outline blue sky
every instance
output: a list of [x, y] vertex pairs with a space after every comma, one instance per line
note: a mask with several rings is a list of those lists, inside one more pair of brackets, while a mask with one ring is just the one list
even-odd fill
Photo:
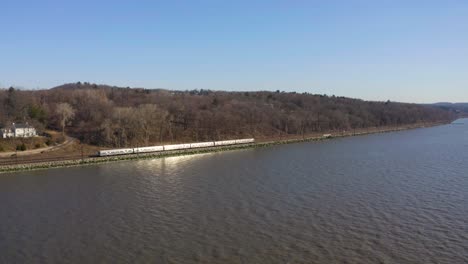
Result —
[[28, 88], [48, 88], [68, 82], [84, 81], [123, 86], [152, 88], [234, 90], [241, 91], [264, 90], [279, 90], [331, 94], [374, 100], [388, 100], [411, 102], [468, 101], [468, 1], [350, 1], [245, 1], [241, 0], [231, 1], [45, 1], [0, 0], [0, 87], [17, 86]]

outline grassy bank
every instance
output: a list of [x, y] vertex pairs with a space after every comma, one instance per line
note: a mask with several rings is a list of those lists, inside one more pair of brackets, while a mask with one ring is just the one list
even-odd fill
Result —
[[339, 132], [335, 131], [331, 132], [332, 138], [324, 137], [322, 135], [304, 136], [299, 136], [276, 140], [267, 140], [249, 144], [227, 146], [198, 149], [178, 150], [152, 153], [136, 154], [106, 157], [83, 157], [82, 159], [66, 160], [57, 160], [45, 162], [23, 164], [19, 164], [0, 166], [0, 173], [55, 168], [87, 165], [128, 160], [151, 159], [195, 154], [219, 152], [224, 151], [266, 147], [274, 145], [289, 144], [295, 143], [328, 140], [335, 138], [366, 135], [369, 134], [384, 133], [433, 126], [445, 124], [446, 123], [436, 123], [432, 124], [421, 124], [411, 125], [394, 128], [372, 128], [348, 131], [343, 131]]

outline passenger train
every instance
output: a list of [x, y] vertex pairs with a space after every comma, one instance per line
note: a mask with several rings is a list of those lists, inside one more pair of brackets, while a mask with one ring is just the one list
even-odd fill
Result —
[[106, 150], [102, 150], [98, 151], [97, 155], [102, 157], [106, 156], [123, 155], [130, 154], [147, 153], [164, 151], [179, 150], [200, 148], [221, 146], [234, 145], [253, 143], [255, 142], [254, 138], [249, 138], [247, 139], [228, 140], [222, 141], [203, 142], [195, 143], [178, 144], [168, 145], [156, 146], [133, 148], [116, 149]]

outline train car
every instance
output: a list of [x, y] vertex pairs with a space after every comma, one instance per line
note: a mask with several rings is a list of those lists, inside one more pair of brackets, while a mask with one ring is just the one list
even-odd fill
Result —
[[214, 144], [215, 142], [215, 146], [220, 146], [231, 145], [236, 144], [236, 140], [227, 140], [225, 141], [215, 141]]
[[165, 150], [163, 146], [152, 146], [150, 147], [142, 147], [136, 148], [134, 149], [134, 153], [144, 153], [157, 152]]
[[174, 144], [172, 145], [164, 145], [164, 149], [165, 151], [172, 150], [189, 149], [191, 144]]
[[241, 139], [235, 140], [235, 144], [242, 144], [253, 143], [255, 142], [254, 138], [251, 138], [247, 139]]
[[216, 144], [213, 142], [202, 142], [200, 143], [191, 143], [190, 146], [192, 148], [199, 148], [208, 147], [212, 147]]
[[110, 156], [119, 155], [132, 154], [134, 153], [134, 149], [132, 148], [128, 148], [126, 149], [120, 149], [104, 150], [98, 151], [98, 156]]

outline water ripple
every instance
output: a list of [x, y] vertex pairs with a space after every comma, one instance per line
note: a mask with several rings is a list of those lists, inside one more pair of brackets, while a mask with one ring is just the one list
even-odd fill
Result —
[[325, 142], [296, 144], [260, 149], [98, 165], [80, 168], [58, 169], [0, 176], [0, 199], [2, 206], [0, 221], [0, 263], [50, 262], [71, 263], [148, 263], [441, 263], [468, 263], [468, 176], [467, 126], [443, 126], [433, 128], [362, 137], [339, 139]]

